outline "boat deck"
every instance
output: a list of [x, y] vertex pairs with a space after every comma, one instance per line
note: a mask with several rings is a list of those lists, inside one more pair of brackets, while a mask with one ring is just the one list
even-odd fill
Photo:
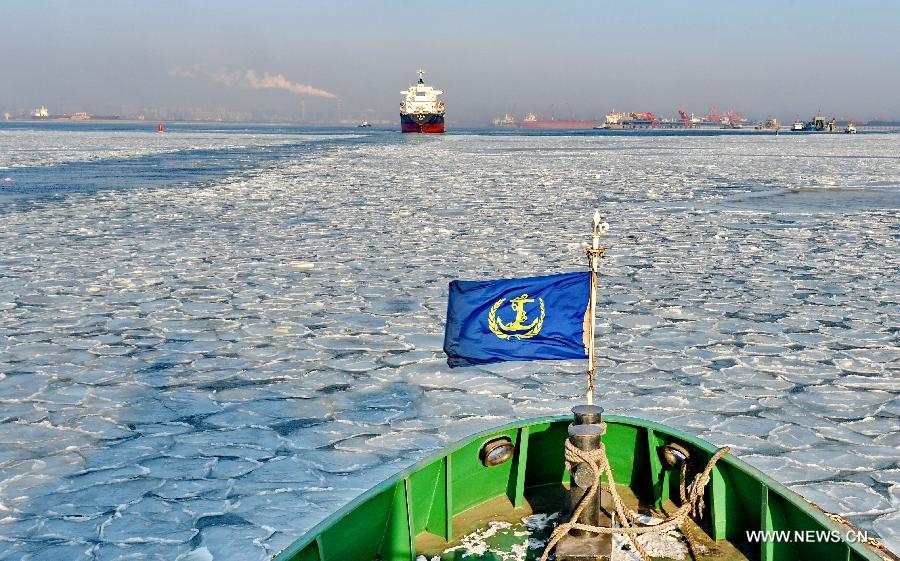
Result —
[[[461, 536], [449, 543], [439, 536], [426, 532], [419, 535], [415, 541], [416, 554], [424, 556], [428, 561], [530, 561], [540, 559], [559, 512], [559, 507], [566, 502], [567, 485], [546, 485], [528, 490], [522, 506], [516, 508], [506, 496], [495, 497], [454, 517], [454, 524]], [[702, 553], [700, 559], [704, 561], [746, 561], [754, 557], [743, 552], [752, 550], [750, 544], [721, 540], [716, 542], [700, 527], [691, 522], [689, 530]], [[684, 538], [676, 531], [660, 535], [640, 537], [640, 542], [655, 561], [678, 561], [690, 558]], [[678, 507], [671, 501], [666, 501], [660, 510], [640, 501], [628, 486], [618, 484], [619, 493], [631, 509], [643, 515], [661, 519]], [[613, 561], [640, 561], [640, 557], [632, 548], [627, 538], [614, 538]]]
[[[570, 476], [563, 458], [570, 418], [559, 416], [520, 421], [479, 433], [444, 449], [393, 476], [351, 501], [276, 556], [275, 561], [488, 561], [523, 561], [540, 558], [565, 497]], [[841, 525], [779, 483], [728, 453], [713, 467], [705, 493], [701, 519], [689, 522], [691, 535], [699, 542], [702, 560], [805, 561], [881, 561], [886, 556], [853, 539], [854, 529]], [[658, 423], [611, 415], [606, 417], [607, 431], [603, 438], [618, 491], [628, 505], [652, 524], [677, 508], [680, 476], [665, 463], [664, 446], [677, 443], [692, 457], [687, 476], [691, 480], [717, 451], [713, 445]], [[690, 559], [684, 540], [676, 530], [668, 534], [640, 536], [642, 546], [655, 560]], [[836, 539], [792, 541], [764, 540], [748, 543], [751, 534], [773, 531], [797, 533], [825, 532]], [[512, 457], [490, 466], [481, 461], [485, 445], [501, 440], [513, 445]], [[613, 560], [641, 561], [626, 537], [614, 537]]]

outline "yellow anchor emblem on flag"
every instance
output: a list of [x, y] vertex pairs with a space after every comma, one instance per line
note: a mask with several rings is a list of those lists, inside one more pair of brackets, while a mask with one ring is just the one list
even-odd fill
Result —
[[502, 298], [493, 304], [488, 315], [488, 328], [500, 339], [525, 339], [533, 337], [539, 333], [542, 327], [545, 316], [545, 308], [543, 299], [537, 298], [540, 308], [540, 317], [528, 323], [524, 323], [528, 320], [525, 304], [536, 302], [534, 298], [529, 298], [526, 293], [509, 300], [510, 306], [516, 314], [513, 322], [506, 324], [496, 314], [507, 298]]

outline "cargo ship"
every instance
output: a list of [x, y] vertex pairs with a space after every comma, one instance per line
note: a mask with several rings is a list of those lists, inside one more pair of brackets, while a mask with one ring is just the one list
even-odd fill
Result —
[[538, 117], [533, 113], [530, 113], [520, 121], [520, 128], [537, 129], [593, 129], [597, 123], [592, 120], [562, 119]]
[[723, 128], [723, 124], [720, 118], [711, 118], [708, 116], [704, 116], [700, 117], [696, 116], [691, 119], [691, 128], [702, 129], [719, 129]]
[[629, 112], [621, 121], [622, 127], [628, 129], [647, 128], [656, 127], [659, 123], [659, 121], [653, 113], [645, 112]]
[[424, 80], [425, 70], [418, 69], [418, 83], [399, 93], [405, 96], [405, 101], [400, 102], [401, 129], [403, 133], [445, 133], [444, 102], [436, 98], [443, 92], [425, 84]]

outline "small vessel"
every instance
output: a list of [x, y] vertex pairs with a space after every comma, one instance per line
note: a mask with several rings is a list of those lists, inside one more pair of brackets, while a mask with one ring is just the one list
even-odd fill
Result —
[[853, 134], [858, 133], [857, 128], [853, 122], [849, 122], [844, 131], [844, 133], [849, 134]]
[[501, 117], [497, 117], [491, 120], [494, 127], [509, 128], [515, 127], [517, 123], [514, 115], [508, 113]]
[[370, 128], [371, 126], [371, 124], [366, 120], [365, 120], [356, 126], [358, 127], [356, 128]]
[[722, 128], [725, 129], [742, 129], [743, 125], [746, 120], [741, 114], [734, 110], [730, 110], [721, 118]]
[[604, 124], [593, 127], [593, 128], [598, 129], [622, 129], [623, 127], [622, 123], [623, 119], [623, 115], [615, 110], [606, 115]]
[[776, 118], [768, 118], [756, 124], [754, 128], [757, 130], [772, 131], [776, 131], [780, 130], [781, 126], [779, 122]]
[[809, 121], [804, 123], [798, 119], [794, 124], [791, 130], [797, 132], [838, 132], [836, 119], [832, 118], [829, 120], [824, 116], [818, 113]]
[[418, 69], [418, 83], [399, 93], [405, 96], [405, 101], [400, 102], [401, 129], [403, 133], [445, 133], [444, 117], [445, 113], [444, 102], [436, 98], [443, 92], [425, 84], [424, 80], [425, 70]]
[[164, 126], [163, 123], [158, 123], [157, 129], [157, 133], [161, 134], [165, 132]]

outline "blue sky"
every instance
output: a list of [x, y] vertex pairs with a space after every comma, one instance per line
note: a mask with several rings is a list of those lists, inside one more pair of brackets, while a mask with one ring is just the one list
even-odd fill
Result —
[[46, 105], [57, 111], [121, 112], [145, 108], [194, 108], [297, 117], [302, 109], [309, 117], [335, 115], [339, 104], [333, 99], [210, 79], [211, 74], [282, 74], [288, 81], [335, 93], [345, 116], [393, 117], [400, 99], [399, 91], [415, 79], [415, 68], [425, 67], [430, 81], [444, 90], [450, 119], [475, 124], [507, 111], [597, 118], [612, 109], [674, 114], [678, 106], [702, 114], [714, 103], [722, 110], [734, 107], [749, 116], [807, 117], [818, 109], [837, 116], [900, 117], [900, 2], [691, 2], [384, 2], [227, 2], [103, 2], [86, 0], [79, 2], [4, 2], [2, 9], [0, 111]]

